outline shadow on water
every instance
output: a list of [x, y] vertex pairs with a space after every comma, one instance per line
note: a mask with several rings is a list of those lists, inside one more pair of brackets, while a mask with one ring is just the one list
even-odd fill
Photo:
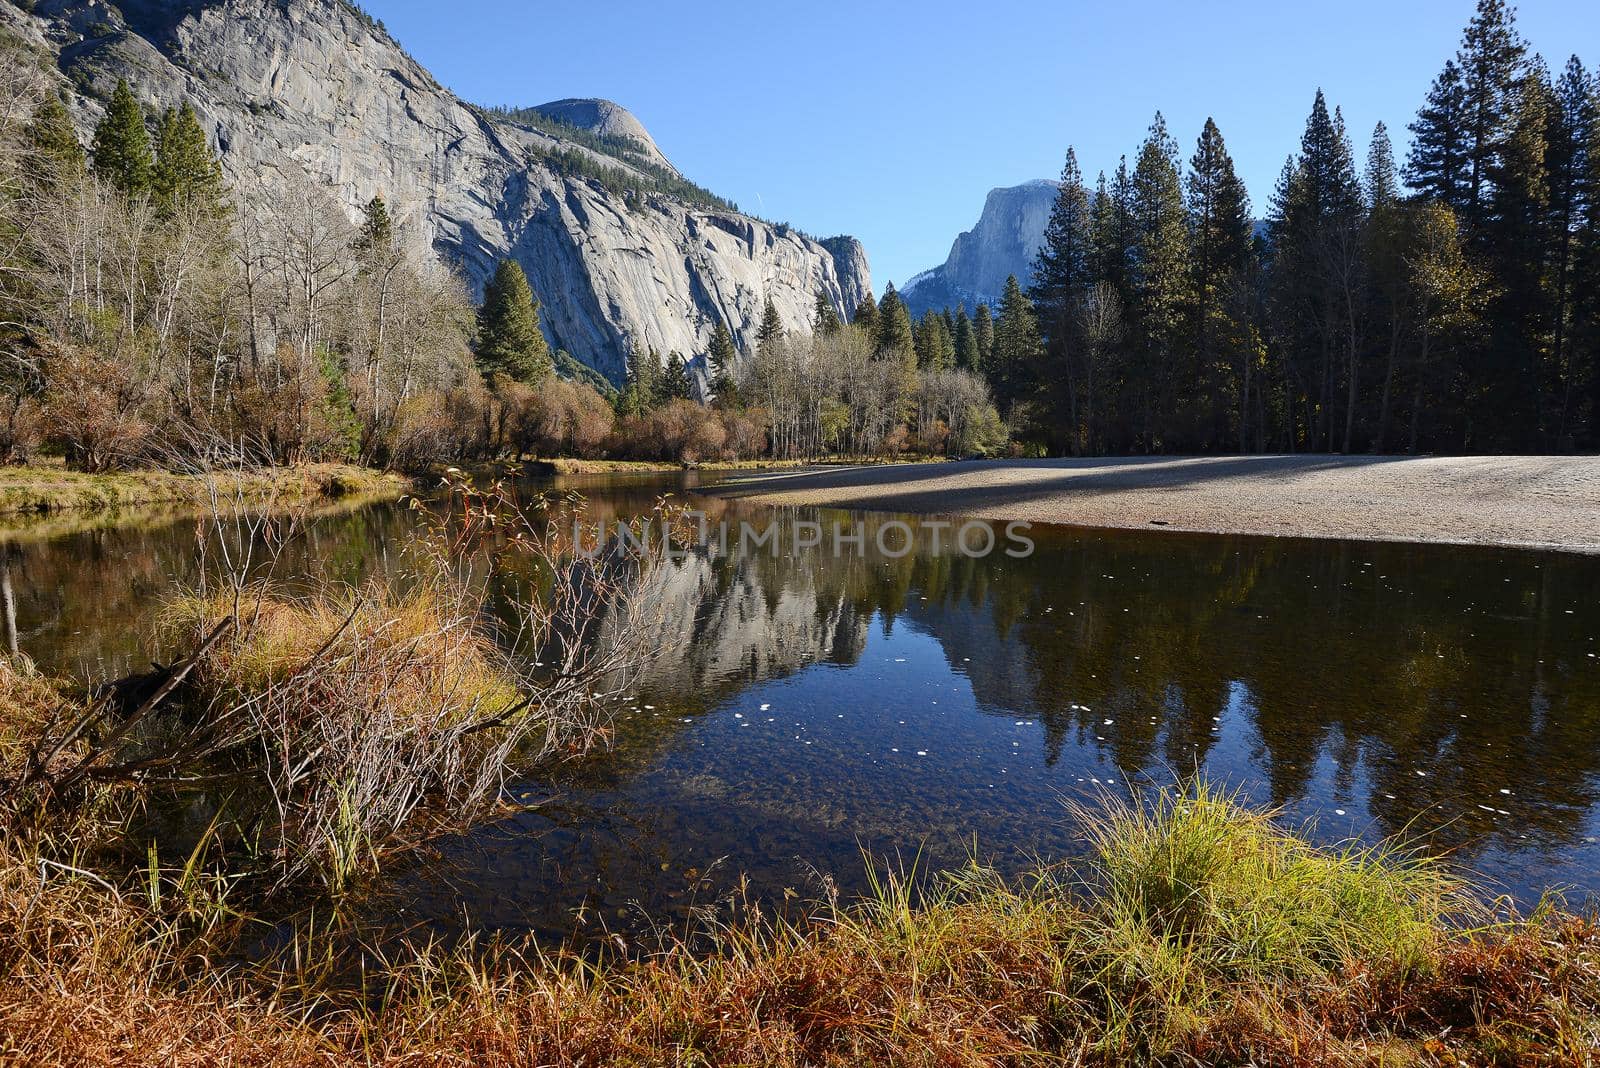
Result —
[[[779, 547], [695, 553], [670, 565], [656, 646], [664, 651], [617, 714], [615, 750], [516, 790], [534, 809], [446, 841], [396, 879], [394, 906], [423, 923], [566, 932], [674, 920], [740, 885], [764, 901], [818, 892], [814, 872], [829, 872], [847, 895], [863, 888], [862, 850], [932, 865], [958, 864], [971, 853], [1009, 870], [1077, 849], [1061, 800], [1202, 769], [1327, 838], [1417, 836], [1527, 901], [1555, 884], [1600, 893], [1600, 558], [1453, 547], [1033, 528], [1031, 557], [964, 555], [948, 530], [911, 520], [916, 547], [902, 556], [898, 530], [877, 544], [893, 517], [695, 497], [685, 481], [615, 480], [582, 484], [603, 515], [644, 512], [664, 489], [687, 490], [712, 524], [780, 524]], [[102, 677], [139, 669], [150, 655], [145, 620], [165, 589], [195, 579], [194, 525], [98, 529], [3, 548], [8, 637], [50, 669]], [[397, 571], [415, 517], [389, 504], [321, 518], [290, 546], [285, 573], [349, 579]], [[794, 552], [794, 524], [815, 522], [826, 532], [862, 523], [865, 545], [832, 542]]]

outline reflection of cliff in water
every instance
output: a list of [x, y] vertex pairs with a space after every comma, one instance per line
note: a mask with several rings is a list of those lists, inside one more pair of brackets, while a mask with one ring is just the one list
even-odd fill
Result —
[[[827, 546], [791, 556], [756, 551], [716, 561], [703, 554], [674, 566], [658, 647], [664, 651], [642, 681], [645, 691], [673, 694], [685, 707], [710, 708], [744, 686], [820, 664], [850, 665], [859, 660], [869, 627], [912, 627], [937, 639], [951, 668], [968, 678], [981, 711], [1039, 719], [1052, 763], [1067, 746], [1084, 746], [1160, 779], [1202, 767], [1233, 780], [1260, 779], [1259, 799], [1285, 805], [1303, 799], [1321, 775], [1340, 796], [1365, 796], [1372, 815], [1390, 832], [1443, 825], [1445, 841], [1538, 833], [1561, 841], [1578, 835], [1600, 796], [1600, 671], [1594, 658], [1600, 617], [1579, 591], [1600, 588], [1600, 561], [1574, 556], [1419, 546], [1034, 530], [1040, 549], [1030, 560], [931, 553], [923, 530], [915, 553], [897, 559], [876, 550], [874, 532], [885, 518], [866, 517], [867, 552], [834, 555]], [[1503, 807], [1515, 796], [1519, 819], [1491, 824], [1480, 812]], [[1246, 750], [1217, 755], [1215, 746], [1230, 733]], [[824, 526], [848, 515], [823, 512]], [[790, 511], [785, 522], [817, 513]]]

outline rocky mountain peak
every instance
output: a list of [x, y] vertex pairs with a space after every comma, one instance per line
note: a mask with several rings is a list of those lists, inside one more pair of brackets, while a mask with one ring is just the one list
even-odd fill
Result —
[[42, 0], [26, 5], [0, 1], [0, 29], [57, 69], [85, 144], [118, 78], [126, 78], [151, 113], [191, 100], [218, 149], [225, 174], [243, 193], [302, 172], [331, 191], [353, 219], [375, 194], [477, 288], [507, 255], [520, 261], [543, 305], [543, 324], [550, 341], [617, 382], [623, 378], [627, 354], [635, 347], [688, 356], [704, 351], [717, 321], [725, 321], [746, 351], [752, 350], [764, 302], [770, 296], [787, 329], [808, 332], [818, 290], [848, 315], [870, 286], [865, 252], [851, 237], [820, 243], [793, 230], [748, 217], [681, 177], [635, 117], [609, 100], [555, 101], [556, 123], [527, 124], [460, 101], [400, 47], [375, 19], [345, 0]]
[[612, 101], [595, 98], [568, 98], [535, 106], [533, 110], [568, 126], [587, 131], [606, 141], [613, 141], [623, 146], [636, 146], [639, 155], [676, 175], [680, 173], [660, 149], [643, 123], [627, 109]]
[[914, 315], [926, 310], [964, 303], [970, 308], [981, 302], [996, 303], [1009, 275], [1015, 274], [1025, 287], [1031, 280], [1033, 262], [1039, 251], [1059, 183], [1046, 179], [1036, 179], [1015, 186], [995, 188], [988, 193], [977, 225], [956, 237], [946, 263], [913, 277], [900, 293]]

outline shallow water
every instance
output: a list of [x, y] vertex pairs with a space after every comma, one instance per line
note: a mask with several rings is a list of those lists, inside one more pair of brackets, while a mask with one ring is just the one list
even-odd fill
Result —
[[[623, 514], [647, 508], [664, 487], [690, 493], [716, 519], [865, 525], [868, 546], [696, 555], [672, 565], [657, 645], [664, 651], [618, 716], [615, 752], [517, 790], [537, 808], [440, 844], [424, 861], [399, 874], [394, 907], [423, 922], [564, 933], [674, 921], [740, 887], [759, 900], [817, 896], [825, 872], [847, 896], [864, 888], [864, 854], [927, 870], [975, 856], [1009, 870], [1074, 852], [1077, 838], [1062, 803], [1202, 770], [1327, 839], [1417, 836], [1526, 902], [1554, 885], [1600, 894], [1600, 557], [1520, 551], [1033, 527], [1034, 555], [967, 557], [916, 519], [917, 549], [901, 558], [874, 547], [884, 516], [701, 500], [683, 482], [606, 482], [580, 488]], [[141, 668], [149, 657], [148, 615], [164, 588], [196, 580], [195, 523], [183, 520], [16, 541], [0, 549], [16, 607], [16, 645], [49, 669], [106, 678]], [[320, 519], [284, 553], [282, 574], [356, 578], [400, 569], [413, 515], [384, 504]]]

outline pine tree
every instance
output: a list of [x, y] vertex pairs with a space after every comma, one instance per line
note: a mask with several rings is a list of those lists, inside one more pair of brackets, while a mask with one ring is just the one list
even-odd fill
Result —
[[484, 300], [479, 312], [477, 355], [478, 366], [487, 380], [498, 374], [529, 384], [537, 383], [551, 373], [552, 363], [548, 345], [540, 329], [538, 306], [522, 268], [515, 260], [501, 260], [493, 277], [485, 289]]
[[974, 312], [974, 326], [975, 358], [972, 370], [988, 375], [991, 371], [993, 366], [994, 327], [991, 310], [987, 303], [979, 303]]
[[654, 350], [648, 354], [635, 342], [630, 348], [625, 359], [625, 383], [615, 399], [614, 406], [617, 416], [624, 418], [641, 416], [657, 405], [656, 388], [657, 368], [654, 363]]
[[838, 313], [825, 289], [819, 288], [815, 296], [813, 319], [813, 329], [818, 336], [830, 336], [838, 332], [843, 325]]
[[1467, 447], [1494, 450], [1551, 448], [1548, 436], [1554, 429], [1551, 393], [1558, 390], [1559, 373], [1549, 365], [1552, 297], [1546, 290], [1548, 251], [1554, 246], [1546, 156], [1548, 130], [1558, 105], [1542, 63], [1536, 63], [1521, 80], [1508, 131], [1502, 137], [1484, 182], [1490, 197], [1480, 211], [1484, 218], [1480, 243], [1497, 284], [1490, 315], [1491, 331], [1487, 343], [1470, 369], [1475, 388], [1467, 404], [1474, 434]]
[[876, 358], [894, 365], [896, 369], [896, 416], [902, 420], [909, 420], [914, 407], [914, 397], [918, 383], [918, 359], [913, 331], [907, 307], [899, 297], [892, 283], [888, 283], [878, 307], [878, 332], [876, 342]]
[[25, 173], [34, 185], [47, 188], [75, 181], [85, 175], [86, 159], [70, 115], [60, 97], [48, 92], [37, 108], [26, 132], [27, 152], [24, 157]]
[[1178, 150], [1159, 111], [1140, 151], [1132, 179], [1129, 211], [1132, 229], [1131, 258], [1135, 345], [1139, 358], [1132, 371], [1138, 410], [1136, 436], [1144, 448], [1171, 447], [1172, 440], [1163, 436], [1163, 427], [1171, 427], [1179, 437], [1178, 400], [1182, 383], [1193, 380], [1193, 367], [1179, 338], [1189, 271], [1188, 235], [1178, 167]]
[[977, 337], [972, 321], [963, 305], [958, 310], [956, 318], [956, 328], [954, 338], [954, 357], [956, 367], [963, 370], [976, 371], [980, 363], [978, 355]]
[[1359, 322], [1352, 314], [1360, 274], [1362, 202], [1351, 146], [1338, 111], [1330, 116], [1323, 93], [1318, 89], [1298, 154], [1286, 169], [1275, 198], [1272, 226], [1279, 319], [1277, 326], [1288, 376], [1301, 380], [1300, 411], [1289, 415], [1304, 430], [1289, 429], [1291, 440], [1329, 451], [1335, 448], [1334, 407], [1341, 407], [1344, 417], [1342, 428], [1347, 450], [1354, 431], [1354, 396], [1359, 390]]
[[1363, 177], [1363, 190], [1368, 211], [1383, 210], [1398, 204], [1400, 193], [1392, 143], [1385, 124], [1380, 121], [1375, 126], [1369, 146], [1367, 161]]
[[710, 374], [710, 387], [720, 407], [733, 407], [737, 400], [733, 375], [737, 359], [737, 352], [732, 335], [724, 321], [718, 318], [707, 353], [707, 363]]
[[1043, 243], [1033, 265], [1033, 282], [1029, 293], [1047, 336], [1051, 318], [1058, 314], [1070, 318], [1070, 307], [1088, 287], [1092, 259], [1089, 198], [1083, 182], [1075, 152], [1069, 148], [1061, 175], [1060, 183], [1045, 230]]
[[757, 354], [761, 357], [767, 356], [772, 346], [783, 341], [785, 332], [781, 319], [775, 305], [769, 296], [764, 303], [762, 319], [757, 336]]
[[679, 399], [686, 400], [691, 397], [691, 382], [683, 356], [678, 351], [674, 350], [669, 353], [662, 379], [662, 395], [665, 400]]
[[878, 329], [878, 305], [869, 291], [858, 305], [851, 320], [852, 324], [860, 327], [869, 337], [876, 338]]
[[1382, 353], [1382, 379], [1376, 424], [1372, 436], [1372, 451], [1380, 453], [1387, 449], [1397, 397], [1396, 390], [1405, 353], [1410, 345], [1412, 329], [1410, 291], [1407, 267], [1409, 217], [1402, 203], [1392, 145], [1385, 124], [1380, 121], [1373, 131], [1363, 178], [1363, 192], [1366, 204], [1366, 222], [1363, 245], [1371, 293], [1373, 332]]
[[1039, 360], [1042, 347], [1034, 312], [1015, 275], [1010, 275], [1005, 285], [1000, 305], [1000, 313], [994, 327], [992, 359], [989, 364], [990, 376], [997, 397], [1010, 417], [1023, 397], [1019, 384], [1026, 381], [1026, 372]]
[[151, 174], [151, 191], [160, 209], [169, 213], [180, 204], [191, 204], [210, 214], [217, 215], [224, 211], [226, 189], [220, 164], [213, 154], [206, 136], [190, 103], [186, 101], [179, 110], [167, 109], [158, 126], [155, 157]]
[[878, 307], [878, 327], [876, 348], [878, 359], [891, 360], [915, 370], [917, 362], [915, 342], [908, 310], [899, 297], [892, 283], [888, 283]]
[[1476, 14], [1466, 28], [1457, 61], [1461, 69], [1466, 159], [1466, 221], [1470, 227], [1483, 222], [1493, 194], [1493, 174], [1498, 167], [1505, 142], [1511, 133], [1527, 50], [1514, 26], [1514, 12], [1501, 0], [1479, 0]]
[[1425, 105], [1409, 128], [1414, 137], [1405, 172], [1407, 183], [1421, 195], [1437, 200], [1457, 212], [1466, 211], [1470, 196], [1470, 172], [1467, 144], [1467, 123], [1465, 89], [1460, 70], [1453, 61], [1449, 60], [1429, 91]]
[[135, 196], [150, 192], [154, 164], [149, 137], [143, 113], [127, 82], [120, 79], [105, 113], [95, 132], [92, 151], [94, 173], [102, 181], [126, 195]]
[[949, 369], [954, 363], [954, 342], [943, 314], [928, 309], [914, 329], [914, 343], [919, 367], [936, 371]]
[[1081, 349], [1075, 336], [1078, 310], [1092, 281], [1093, 253], [1089, 197], [1083, 182], [1075, 152], [1069, 147], [1041, 247], [1035, 261], [1033, 283], [1028, 294], [1034, 306], [1043, 345], [1040, 365], [1028, 372], [1035, 378], [1030, 391], [1037, 393], [1039, 404], [1037, 416], [1039, 434], [1054, 453], [1068, 446], [1075, 455], [1080, 449], [1077, 408], [1081, 376]]
[[381, 256], [395, 248], [395, 239], [393, 221], [382, 195], [376, 195], [368, 202], [363, 211], [363, 221], [355, 242], [355, 250], [364, 257]]
[[1126, 307], [1132, 297], [1130, 267], [1132, 239], [1131, 213], [1132, 179], [1123, 156], [1112, 180], [1109, 184], [1103, 171], [1099, 176], [1091, 207], [1091, 239], [1094, 252], [1093, 274], [1096, 279], [1110, 284]]
[[1251, 255], [1252, 225], [1248, 193], [1238, 177], [1218, 126], [1208, 117], [1191, 160], [1186, 187], [1191, 236], [1190, 334], [1196, 377], [1190, 388], [1195, 406], [1209, 408], [1209, 425], [1199, 432], [1201, 444], [1230, 440], [1229, 420], [1243, 398], [1248, 378], [1249, 328], [1241, 313], [1239, 296]]
[[1593, 152], [1600, 149], [1600, 85], [1592, 79], [1576, 55], [1569, 60], [1555, 89], [1556, 100], [1550, 116], [1546, 159], [1550, 217], [1551, 363], [1558, 380], [1552, 438], [1557, 448], [1565, 449], [1575, 438], [1583, 387], [1595, 370], [1578, 325], [1587, 309], [1584, 297], [1578, 293], [1586, 258], [1586, 235], [1594, 224], [1597, 211]]

